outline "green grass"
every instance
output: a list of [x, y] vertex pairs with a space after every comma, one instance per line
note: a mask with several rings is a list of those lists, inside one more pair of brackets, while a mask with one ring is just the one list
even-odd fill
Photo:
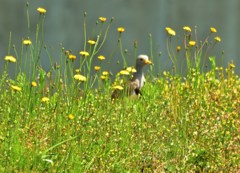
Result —
[[[0, 172], [142, 172], [236, 172], [240, 170], [240, 147], [239, 143], [240, 137], [239, 133], [240, 121], [239, 117], [240, 111], [240, 79], [234, 72], [235, 65], [230, 63], [226, 69], [216, 66], [215, 57], [210, 57], [211, 70], [207, 71], [202, 70], [207, 56], [208, 48], [212, 49], [216, 42], [206, 44], [212, 38], [210, 33], [203, 43], [192, 47], [188, 43], [191, 34], [184, 32], [185, 43], [182, 51], [186, 59], [187, 71], [186, 77], [182, 75], [182, 66], [178, 64], [179, 52], [174, 49], [174, 36], [167, 36], [167, 42], [168, 54], [173, 64], [173, 70], [164, 72], [157, 77], [153, 73], [155, 66], [151, 67], [147, 77], [147, 82], [143, 89], [143, 96], [138, 99], [124, 97], [118, 100], [111, 100], [112, 85], [113, 81], [111, 75], [102, 75], [103, 69], [94, 73], [93, 61], [97, 61], [101, 69], [104, 62], [97, 59], [100, 50], [104, 45], [112, 20], [108, 23], [102, 22], [94, 29], [99, 31], [95, 46], [87, 44], [86, 26], [84, 21], [84, 29], [85, 41], [83, 50], [88, 52], [90, 56], [77, 56], [77, 60], [69, 60], [69, 52], [65, 53], [64, 47], [60, 52], [59, 65], [55, 64], [47, 46], [44, 46], [44, 23], [45, 15], [40, 14], [35, 39], [28, 38], [33, 42], [29, 46], [23, 45], [19, 52], [15, 46], [11, 51], [11, 34], [10, 38], [8, 55], [12, 54], [18, 59], [16, 63], [6, 62], [4, 71], [0, 79]], [[47, 54], [51, 68], [49, 72], [44, 71], [39, 61], [43, 55], [43, 51]], [[117, 48], [121, 54], [125, 66], [125, 54], [122, 50], [121, 33], [120, 32]], [[86, 81], [80, 81], [73, 78], [77, 72], [86, 77]], [[74, 65], [81, 69], [75, 73]], [[15, 68], [12, 77], [10, 67]], [[26, 70], [24, 65], [29, 65], [30, 69]], [[138, 47], [134, 43], [134, 53]], [[155, 54], [150, 47], [151, 55]], [[32, 85], [33, 80], [38, 86]], [[150, 34], [150, 46], [152, 37]], [[121, 84], [118, 78], [117, 84]], [[50, 99], [44, 101], [44, 97]]]

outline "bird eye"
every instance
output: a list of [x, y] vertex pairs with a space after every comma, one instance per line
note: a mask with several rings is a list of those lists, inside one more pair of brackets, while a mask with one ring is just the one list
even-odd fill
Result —
[[143, 58], [140, 58], [140, 61], [143, 61]]

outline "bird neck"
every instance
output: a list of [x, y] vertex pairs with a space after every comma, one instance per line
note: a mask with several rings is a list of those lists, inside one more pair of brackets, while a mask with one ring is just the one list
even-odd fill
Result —
[[136, 67], [135, 67], [137, 72], [135, 73], [134, 74], [135, 77], [141, 76], [143, 73], [143, 69], [140, 65], [140, 67], [136, 65]]

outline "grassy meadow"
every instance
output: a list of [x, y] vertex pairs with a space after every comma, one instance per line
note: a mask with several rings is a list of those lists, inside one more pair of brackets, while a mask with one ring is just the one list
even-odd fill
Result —
[[[84, 41], [83, 47], [79, 49], [79, 53], [75, 54], [63, 47], [59, 51], [58, 63], [56, 62], [44, 41], [44, 22], [48, 12], [43, 8], [38, 8], [39, 18], [36, 28], [35, 37], [25, 36], [19, 49], [12, 44], [10, 32], [8, 54], [4, 57], [5, 65], [1, 72], [0, 85], [0, 172], [240, 172], [240, 78], [234, 73], [235, 65], [230, 62], [227, 67], [216, 66], [219, 57], [209, 56], [208, 52], [214, 48], [216, 44], [221, 44], [221, 39], [215, 27], [207, 28], [209, 34], [204, 38], [197, 40], [197, 32], [186, 26], [176, 33], [172, 28], [167, 27], [159, 30], [166, 33], [166, 50], [172, 63], [172, 68], [157, 75], [153, 73], [159, 64], [154, 64], [155, 57], [152, 48], [152, 36], [149, 34], [149, 56], [153, 64], [146, 73], [147, 82], [142, 91], [143, 95], [138, 98], [124, 97], [111, 101], [111, 94], [114, 89], [122, 90], [124, 82], [130, 78], [134, 72], [134, 68], [128, 65], [127, 56], [122, 44], [123, 34], [128, 30], [123, 27], [114, 28], [112, 24], [115, 20], [103, 17], [97, 18], [96, 28], [93, 28], [96, 40], [92, 40], [86, 28], [87, 13], [84, 13], [83, 29]], [[102, 66], [106, 62], [115, 60], [101, 51], [108, 36], [109, 30], [115, 30], [119, 40], [115, 40], [123, 65], [123, 70], [115, 75], [111, 71], [110, 67]], [[47, 57], [51, 68], [45, 70], [40, 62], [43, 54]], [[132, 57], [136, 58], [137, 43], [133, 43]], [[28, 34], [31, 26], [29, 18], [29, 7], [27, 3]], [[177, 44], [176, 38], [177, 34], [181, 40], [181, 44]], [[211, 64], [208, 71], [204, 68], [207, 63]], [[183, 62], [179, 64], [179, 57]]]

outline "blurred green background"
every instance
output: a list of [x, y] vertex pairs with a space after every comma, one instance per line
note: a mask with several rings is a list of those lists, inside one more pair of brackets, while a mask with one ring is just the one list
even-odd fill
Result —
[[[217, 35], [222, 38], [222, 42], [216, 45], [215, 49], [208, 54], [220, 57], [223, 50], [224, 52], [224, 58], [220, 65], [226, 66], [227, 62], [234, 62], [237, 66], [236, 71], [239, 72], [239, 56], [240, 52], [239, 45], [240, 36], [238, 32], [240, 31], [240, 22], [238, 18], [240, 11], [240, 1], [236, 0], [147, 0], [54, 0], [49, 1], [45, 0], [29, 0], [31, 28], [31, 34], [34, 35], [38, 18], [37, 7], [43, 7], [47, 10], [45, 24], [45, 44], [51, 47], [54, 57], [57, 61], [57, 54], [61, 48], [60, 43], [67, 49], [71, 49], [74, 54], [79, 55], [79, 51], [83, 49], [83, 13], [87, 11], [87, 28], [90, 35], [96, 22], [100, 16], [107, 17], [109, 21], [111, 17], [115, 18], [114, 23], [104, 46], [102, 53], [107, 57], [112, 50], [112, 45], [117, 43], [118, 34], [116, 28], [120, 26], [125, 27], [126, 31], [123, 35], [123, 48], [129, 50], [129, 57], [131, 57], [133, 48], [133, 42], [137, 40], [138, 44], [137, 54], [149, 54], [149, 32], [153, 37], [153, 50], [156, 58], [160, 51], [163, 55], [155, 60], [155, 64], [158, 71], [168, 70], [171, 66], [166, 50], [166, 38], [165, 27], [170, 26], [178, 33], [174, 39], [178, 40], [179, 44], [182, 44], [182, 26], [187, 25], [193, 29], [197, 27], [198, 40], [203, 40], [209, 32], [209, 27], [216, 27], [218, 31]], [[1, 4], [0, 9], [0, 73], [2, 73], [4, 65], [4, 58], [7, 53], [8, 40], [10, 30], [12, 33], [12, 44], [16, 44], [17, 48], [21, 46], [22, 39], [27, 37], [27, 32], [26, 1], [22, 0], [0, 0]], [[44, 64], [46, 62], [43, 56], [42, 62], [46, 70], [50, 64]], [[118, 54], [114, 55], [114, 61], [121, 60]], [[129, 64], [134, 63], [134, 57], [129, 59]], [[10, 52], [14, 55], [14, 51]]]

